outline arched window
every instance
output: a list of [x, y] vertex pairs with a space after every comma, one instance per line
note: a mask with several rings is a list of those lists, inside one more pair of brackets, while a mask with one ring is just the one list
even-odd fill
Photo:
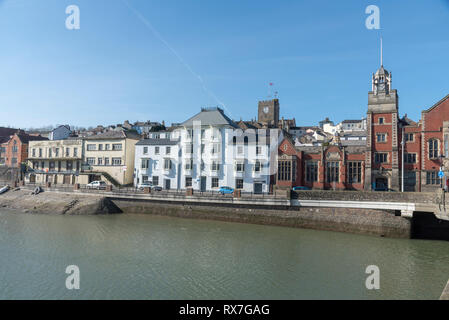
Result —
[[437, 139], [430, 139], [428, 142], [428, 149], [429, 159], [437, 159], [439, 156], [439, 143]]
[[236, 136], [234, 136], [233, 139], [233, 145], [235, 145], [237, 140]]
[[244, 144], [247, 145], [248, 145], [248, 138], [246, 135], [244, 138]]

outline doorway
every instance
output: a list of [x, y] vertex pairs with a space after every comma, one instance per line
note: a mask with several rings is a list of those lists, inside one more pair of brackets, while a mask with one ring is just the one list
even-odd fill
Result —
[[201, 179], [201, 189], [199, 189], [203, 192], [206, 191], [207, 177], [202, 176]]
[[254, 194], [260, 194], [264, 193], [262, 192], [263, 188], [263, 184], [261, 183], [254, 183]]
[[171, 186], [171, 180], [169, 179], [165, 179], [164, 186], [166, 190], [170, 190]]
[[388, 191], [388, 179], [383, 177], [378, 177], [380, 178], [376, 178], [375, 183], [375, 190]]

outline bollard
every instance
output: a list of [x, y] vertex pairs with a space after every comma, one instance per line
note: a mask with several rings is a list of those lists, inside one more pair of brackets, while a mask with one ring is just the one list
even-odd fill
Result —
[[237, 189], [238, 190], [234, 190], [233, 197], [236, 198], [241, 198], [241, 190]]

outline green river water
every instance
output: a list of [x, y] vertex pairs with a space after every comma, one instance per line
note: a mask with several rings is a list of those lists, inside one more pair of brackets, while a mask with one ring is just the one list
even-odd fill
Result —
[[[65, 216], [20, 214], [2, 211], [0, 215], [0, 299], [438, 299], [449, 277], [449, 242], [382, 238], [368, 236], [300, 229], [140, 215], [78, 216]], [[380, 268], [380, 290], [366, 290], [366, 268], [371, 264]], [[67, 275], [65, 271], [68, 265], [77, 265], [80, 271], [80, 290], [68, 290], [65, 285]]]

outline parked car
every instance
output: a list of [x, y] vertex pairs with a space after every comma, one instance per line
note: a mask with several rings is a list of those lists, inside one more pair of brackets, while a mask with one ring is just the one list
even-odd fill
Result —
[[311, 190], [311, 188], [304, 186], [296, 186], [291, 190], [296, 191]]
[[158, 186], [152, 186], [151, 189], [153, 191], [162, 191], [162, 187]]
[[87, 188], [90, 189], [96, 189], [100, 190], [101, 189], [105, 189], [106, 187], [106, 182], [102, 181], [94, 181], [87, 184]]
[[219, 192], [220, 193], [223, 195], [226, 194], [232, 194], [234, 191], [234, 189], [230, 187], [225, 186], [221, 186], [223, 187], [220, 187]]
[[144, 188], [150, 188], [150, 190], [153, 186], [152, 182], [146, 181], [148, 182], [143, 182], [139, 184], [138, 183], [137, 189], [142, 190], [146, 189]]

